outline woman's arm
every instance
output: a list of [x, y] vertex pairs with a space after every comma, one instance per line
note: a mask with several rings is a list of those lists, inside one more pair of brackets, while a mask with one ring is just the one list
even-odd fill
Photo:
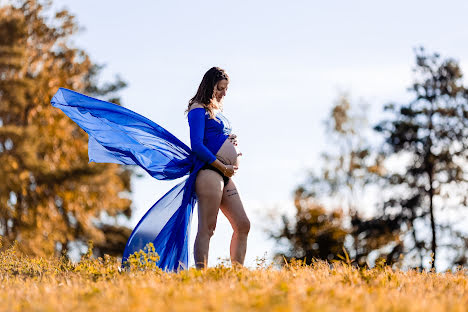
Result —
[[216, 156], [203, 144], [204, 131], [205, 125], [205, 108], [194, 108], [189, 111], [188, 116], [188, 120], [190, 128], [190, 138], [192, 151], [202, 160], [209, 164], [210, 164], [219, 169], [225, 173], [226, 167], [221, 161], [217, 160]]
[[219, 160], [217, 159], [212, 163], [210, 164], [215, 167], [221, 171], [225, 175], [227, 175], [226, 170], [227, 170], [227, 166]]

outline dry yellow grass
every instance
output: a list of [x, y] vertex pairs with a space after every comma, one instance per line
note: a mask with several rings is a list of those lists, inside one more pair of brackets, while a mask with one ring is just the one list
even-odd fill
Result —
[[468, 270], [461, 270], [451, 273], [441, 273], [391, 270], [388, 266], [361, 271], [344, 263], [335, 263], [331, 269], [325, 262], [318, 261], [308, 267], [296, 262], [281, 270], [262, 266], [254, 270], [243, 268], [230, 268], [222, 265], [201, 271], [191, 269], [177, 273], [164, 273], [147, 262], [140, 266], [146, 270], [135, 269], [130, 272], [118, 272], [119, 264], [115, 258], [95, 259], [87, 257], [75, 264], [64, 258], [43, 259], [20, 256], [14, 247], [0, 254], [0, 311], [212, 311], [427, 311], [468, 311]]

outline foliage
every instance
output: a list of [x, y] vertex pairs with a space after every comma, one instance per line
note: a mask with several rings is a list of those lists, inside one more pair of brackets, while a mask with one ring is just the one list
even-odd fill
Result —
[[145, 270], [162, 271], [158, 268], [157, 263], [160, 259], [159, 255], [155, 252], [155, 248], [153, 243], [149, 242], [142, 250], [135, 252], [129, 256], [124, 266], [129, 270], [135, 269], [140, 270]]
[[97, 83], [101, 66], [93, 63], [85, 51], [74, 47], [70, 42], [78, 27], [73, 16], [68, 11], [49, 12], [50, 2], [43, 3], [33, 0], [22, 0], [0, 7], [0, 176], [2, 180], [0, 188], [0, 233], [6, 242], [20, 241], [19, 247], [29, 254], [44, 255], [59, 254], [68, 247], [70, 242], [85, 242], [91, 239], [101, 245], [105, 245], [107, 235], [102, 229], [104, 216], [106, 221], [117, 216], [130, 216], [131, 212], [129, 199], [131, 170], [115, 164], [88, 164], [87, 145], [88, 135], [63, 113], [50, 105], [50, 99], [60, 86], [100, 97], [119, 103], [117, 92], [126, 84], [118, 78], [114, 82], [105, 84], [101, 87]]
[[395, 270], [381, 262], [373, 269], [357, 268], [340, 261], [327, 262], [315, 259], [309, 266], [302, 261], [292, 261], [278, 270], [271, 266], [256, 270], [240, 267], [219, 266], [198, 270], [193, 268], [175, 273], [147, 270], [118, 271], [119, 263], [112, 257], [93, 259], [90, 250], [79, 263], [72, 263], [65, 257], [40, 258], [22, 255], [13, 246], [0, 254], [0, 303], [0, 311], [34, 310], [39, 311], [92, 311], [96, 310], [117, 311], [147, 311], [151, 310], [194, 311], [344, 311], [464, 311], [468, 302], [468, 271], [460, 267], [452, 272], [442, 273]]
[[[410, 161], [405, 164], [403, 172], [390, 172], [386, 176], [391, 194], [382, 207], [382, 218], [392, 227], [399, 227], [402, 232], [407, 232], [413, 241], [411, 245], [406, 246], [405, 251], [416, 259], [419, 257], [419, 266], [423, 267], [424, 257], [434, 256], [433, 269], [438, 258], [439, 243], [443, 236], [450, 237], [444, 248], [464, 252], [456, 257], [448, 260], [452, 263], [466, 262], [466, 241], [461, 233], [455, 230], [456, 221], [441, 217], [451, 210], [458, 214], [468, 206], [468, 90], [462, 83], [462, 72], [457, 62], [451, 58], [441, 59], [439, 53], [428, 54], [421, 48], [416, 51], [415, 81], [410, 90], [415, 98], [409, 103], [400, 105], [390, 104], [384, 108], [394, 116], [376, 125], [375, 129], [383, 134], [386, 143], [382, 149], [386, 157], [406, 155]], [[425, 234], [428, 230], [422, 226], [429, 224], [430, 235]]]
[[[455, 220], [442, 216], [451, 210], [456, 216], [468, 206], [468, 90], [462, 83], [462, 72], [457, 62], [452, 59], [442, 60], [438, 54], [427, 55], [422, 47], [416, 53], [415, 81], [411, 89], [414, 99], [406, 105], [389, 104], [384, 108], [394, 115], [374, 126], [375, 134], [383, 135], [384, 146], [372, 146], [365, 135], [367, 120], [364, 105], [359, 112], [354, 109], [346, 94], [342, 95], [333, 107], [327, 125], [327, 136], [332, 144], [330, 151], [322, 154], [324, 163], [319, 174], [311, 172], [308, 180], [296, 188], [296, 195], [307, 201], [313, 200], [318, 206], [333, 208], [333, 204], [347, 213], [342, 227], [348, 232], [346, 243], [352, 259], [360, 266], [365, 266], [370, 254], [391, 265], [405, 259], [406, 264], [411, 266], [418, 263], [421, 270], [424, 262], [435, 268], [439, 248], [445, 248], [446, 254], [452, 255], [448, 262], [453, 265], [467, 265], [468, 239], [457, 227], [457, 221], [467, 221], [461, 218]], [[378, 186], [380, 196], [375, 216], [366, 219], [362, 217], [363, 203], [367, 202], [366, 191], [368, 186]], [[291, 245], [300, 249], [299, 254], [306, 254], [301, 248], [313, 246], [315, 239], [308, 231], [295, 233], [302, 238], [285, 235], [278, 236], [290, 240]], [[384, 166], [384, 162], [397, 158], [401, 171], [390, 171]], [[296, 220], [297, 225], [305, 222], [316, 223], [314, 219], [304, 220], [297, 209]], [[409, 157], [409, 163], [404, 163], [402, 156]], [[427, 223], [431, 234], [427, 236]], [[302, 240], [300, 247], [295, 244]]]
[[[325, 122], [326, 126], [326, 134], [330, 144], [329, 151], [322, 153], [323, 164], [318, 175], [311, 171], [306, 182], [299, 185], [295, 191], [295, 203], [297, 211], [295, 215], [295, 232], [290, 230], [291, 225], [285, 220], [280, 235], [272, 235], [278, 239], [287, 239], [291, 246], [291, 252], [284, 257], [305, 258], [309, 264], [312, 256], [330, 260], [339, 255], [344, 246], [345, 240], [349, 240], [350, 257], [360, 266], [366, 266], [369, 254], [395, 241], [397, 234], [394, 229], [382, 226], [382, 222], [374, 219], [364, 219], [361, 212], [364, 208], [367, 186], [376, 183], [384, 173], [383, 157], [374, 152], [374, 147], [370, 145], [366, 136], [367, 119], [366, 112], [368, 106], [364, 104], [356, 105], [351, 103], [349, 94], [343, 93], [338, 98], [331, 109], [329, 117]], [[322, 232], [310, 228], [325, 229], [329, 226], [328, 233], [335, 233], [326, 238], [320, 236]], [[333, 205], [340, 207], [341, 213], [337, 212]], [[380, 256], [386, 256], [384, 252], [380, 252]], [[327, 213], [325, 207], [333, 212]]]
[[343, 219], [343, 215], [342, 211], [336, 210], [328, 212], [322, 207], [310, 200], [302, 198], [301, 190], [296, 191], [295, 202], [296, 212], [293, 222], [290, 222], [284, 215], [282, 228], [276, 233], [271, 234], [275, 239], [279, 240], [286, 239], [290, 247], [288, 253], [279, 253], [276, 257], [280, 259], [283, 258], [289, 261], [293, 258], [302, 260], [308, 264], [312, 263], [313, 259], [334, 260], [343, 249], [345, 237], [349, 233], [342, 227]]

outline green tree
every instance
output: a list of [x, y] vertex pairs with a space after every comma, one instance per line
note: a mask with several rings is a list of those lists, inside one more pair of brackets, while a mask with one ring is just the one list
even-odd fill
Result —
[[59, 253], [73, 242], [86, 242], [92, 239], [96, 244], [105, 245], [106, 233], [103, 221], [122, 216], [130, 217], [131, 212], [129, 195], [132, 170], [115, 164], [102, 164], [88, 163], [87, 146], [87, 134], [59, 110], [50, 106], [50, 99], [60, 86], [101, 97], [119, 104], [117, 93], [125, 84], [119, 77], [112, 83], [98, 85], [99, 73], [102, 67], [92, 62], [85, 51], [72, 46], [70, 39], [77, 30], [77, 25], [73, 16], [67, 11], [60, 11], [54, 14], [50, 14], [50, 1], [45, 4], [32, 0], [23, 0], [0, 7], [0, 230], [4, 242], [18, 241], [25, 252], [40, 255]]
[[[439, 247], [456, 250], [460, 250], [466, 242], [461, 232], [455, 230], [453, 221], [442, 219], [442, 215], [452, 212], [459, 215], [468, 205], [468, 89], [462, 85], [462, 72], [457, 62], [451, 58], [441, 59], [439, 53], [427, 54], [422, 47], [416, 51], [415, 81], [410, 89], [415, 98], [408, 103], [400, 105], [390, 104], [384, 108], [392, 113], [392, 117], [379, 123], [374, 129], [383, 134], [385, 141], [383, 152], [388, 157], [406, 155], [409, 159], [402, 172], [392, 172], [386, 176], [391, 194], [383, 206], [382, 211], [386, 218], [399, 225], [402, 231], [407, 231], [412, 239], [412, 245], [406, 246], [406, 253], [419, 261], [419, 267], [423, 268], [424, 257], [429, 258], [433, 255], [432, 268], [435, 268]], [[452, 237], [442, 247], [438, 241], [443, 238]], [[466, 259], [465, 255], [459, 255], [458, 259], [451, 259], [451, 263]], [[462, 245], [453, 245], [457, 241]]]

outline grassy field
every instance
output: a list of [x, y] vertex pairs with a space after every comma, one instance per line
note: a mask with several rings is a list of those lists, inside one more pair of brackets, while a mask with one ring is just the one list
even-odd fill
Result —
[[280, 270], [260, 264], [258, 269], [232, 268], [222, 265], [204, 270], [191, 269], [177, 273], [164, 273], [154, 266], [151, 257], [158, 257], [152, 254], [138, 262], [132, 261], [133, 270], [120, 272], [118, 260], [110, 257], [94, 259], [89, 254], [76, 264], [64, 257], [45, 259], [21, 256], [15, 247], [0, 253], [0, 311], [212, 311], [468, 311], [468, 270], [460, 270], [450, 273], [442, 273], [393, 270], [389, 267], [382, 266], [369, 270], [360, 270], [341, 262], [334, 263], [331, 268], [326, 262], [318, 261], [309, 266], [294, 263]]

